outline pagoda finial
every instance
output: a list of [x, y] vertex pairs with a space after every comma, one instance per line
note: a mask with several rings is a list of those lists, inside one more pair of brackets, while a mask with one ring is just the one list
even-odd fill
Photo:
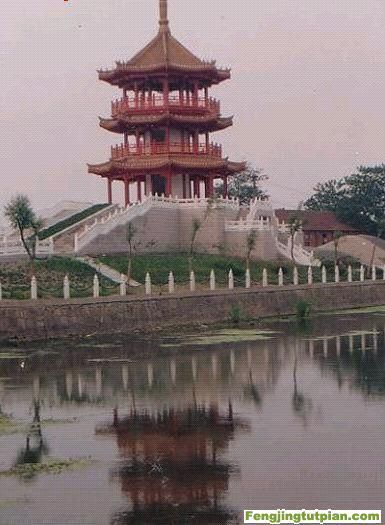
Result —
[[160, 16], [159, 23], [161, 32], [162, 31], [168, 31], [169, 29], [168, 25], [169, 27], [168, 15], [167, 13], [168, 9], [167, 0], [159, 0], [160, 6]]

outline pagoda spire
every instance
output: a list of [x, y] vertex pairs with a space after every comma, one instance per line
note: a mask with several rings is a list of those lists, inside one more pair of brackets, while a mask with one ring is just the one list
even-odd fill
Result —
[[167, 15], [168, 9], [167, 0], [159, 0], [160, 10], [160, 16], [159, 20], [160, 30], [162, 32], [167, 32], [169, 31], [169, 27], [168, 14]]

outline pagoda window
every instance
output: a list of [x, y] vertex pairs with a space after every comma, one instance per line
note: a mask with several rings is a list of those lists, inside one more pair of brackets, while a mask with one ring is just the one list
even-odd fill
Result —
[[159, 142], [163, 143], [166, 142], [166, 130], [164, 129], [154, 129], [152, 130], [151, 131], [151, 141], [154, 142]]

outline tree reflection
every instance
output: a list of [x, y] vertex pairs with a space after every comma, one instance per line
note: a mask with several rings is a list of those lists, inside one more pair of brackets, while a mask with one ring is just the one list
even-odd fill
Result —
[[[28, 429], [26, 437], [26, 446], [18, 451], [14, 466], [29, 464], [37, 464], [42, 463], [43, 458], [48, 452], [48, 446], [43, 438], [41, 425], [40, 408], [40, 401], [36, 400], [34, 401], [33, 410], [34, 414], [32, 422]], [[35, 475], [32, 470], [28, 478], [32, 479]]]
[[309, 418], [313, 407], [311, 399], [303, 394], [298, 388], [297, 376], [298, 364], [298, 351], [297, 344], [295, 344], [294, 349], [294, 356], [293, 379], [293, 384], [292, 407], [294, 412], [302, 421], [304, 426], [306, 427], [309, 421]]

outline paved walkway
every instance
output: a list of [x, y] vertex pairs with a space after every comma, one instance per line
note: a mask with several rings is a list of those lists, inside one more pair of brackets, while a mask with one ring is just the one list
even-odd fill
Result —
[[[118, 271], [107, 265], [99, 262], [92, 258], [93, 257], [85, 256], [83, 257], [77, 257], [77, 259], [93, 268], [105, 277], [118, 284], [122, 283], [121, 282], [121, 275]], [[131, 287], [137, 287], [142, 285], [131, 278], [129, 285]]]

